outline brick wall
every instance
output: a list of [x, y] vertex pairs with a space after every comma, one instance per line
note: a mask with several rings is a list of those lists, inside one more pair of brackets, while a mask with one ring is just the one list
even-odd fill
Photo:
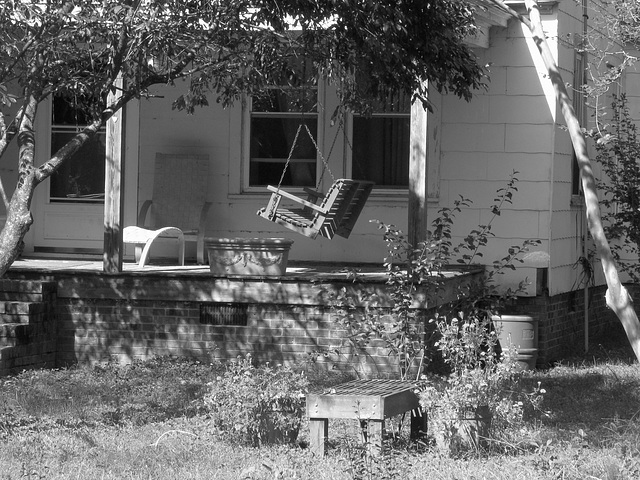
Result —
[[313, 362], [327, 368], [337, 368], [354, 371], [365, 376], [392, 377], [397, 373], [395, 358], [389, 356], [381, 340], [374, 340], [365, 351], [358, 350], [349, 342], [347, 329], [342, 326], [332, 307], [316, 306], [241, 304], [231, 305], [245, 312], [244, 325], [213, 325], [201, 312], [203, 304], [194, 302], [89, 300], [60, 298], [55, 311], [59, 320], [57, 357], [59, 365], [113, 361], [123, 363], [150, 358], [157, 355], [190, 356], [205, 361], [217, 359], [231, 359], [251, 353], [258, 362], [296, 363]]
[[[538, 366], [547, 365], [563, 358], [584, 352], [585, 341], [584, 314], [585, 310], [584, 293], [580, 290], [550, 297], [544, 296], [521, 298], [516, 305], [511, 307], [512, 313], [526, 314], [537, 318], [539, 322], [538, 327], [539, 351]], [[604, 296], [606, 291], [606, 286], [590, 287], [589, 294], [589, 349], [594, 348], [600, 342], [610, 337], [614, 338], [618, 337], [622, 330], [621, 324], [615, 315], [606, 305]], [[640, 291], [637, 287], [629, 287], [632, 296], [637, 296]]]
[[[397, 375], [397, 361], [389, 355], [382, 340], [373, 340], [364, 352], [353, 348], [346, 325], [325, 300], [329, 292], [355, 285], [351, 283], [304, 284], [293, 282], [259, 282], [203, 279], [101, 277], [71, 275], [46, 285], [41, 296], [49, 302], [31, 302], [42, 306], [21, 307], [25, 313], [18, 329], [18, 343], [2, 348], [2, 373], [33, 367], [101, 362], [111, 360], [126, 363], [159, 355], [170, 355], [196, 357], [204, 361], [233, 358], [250, 353], [259, 361], [284, 362], [314, 361], [326, 368], [354, 370], [361, 375], [387, 377]], [[520, 299], [510, 312], [531, 315], [539, 319], [539, 367], [584, 350], [584, 301], [582, 291], [549, 297], [541, 296]], [[590, 343], [594, 348], [601, 338], [620, 331], [620, 323], [604, 304], [604, 286], [590, 290]], [[393, 320], [386, 310], [381, 312], [385, 321]], [[428, 318], [426, 310], [418, 308], [424, 319]], [[216, 288], [214, 282], [222, 282], [223, 288]], [[381, 287], [360, 285], [361, 289]], [[640, 289], [631, 291], [637, 295]]]
[[[348, 332], [330, 307], [314, 306], [243, 304], [246, 314], [246, 325], [215, 325], [203, 323], [200, 304], [195, 302], [131, 301], [127, 302], [108, 300], [90, 301], [75, 299], [60, 299], [56, 310], [59, 319], [58, 364], [115, 360], [125, 363], [158, 355], [195, 356], [203, 360], [230, 359], [250, 352], [257, 361], [294, 362], [314, 361], [328, 368], [351, 369], [363, 375], [389, 377], [397, 374], [397, 362], [388, 353], [382, 340], [374, 340], [365, 351], [357, 351], [348, 340]], [[538, 367], [584, 351], [584, 299], [582, 291], [549, 297], [522, 298], [509, 312], [531, 315], [538, 319], [539, 348]], [[616, 317], [604, 304], [604, 287], [597, 287], [590, 290], [589, 323], [590, 344], [593, 349], [605, 336], [619, 333], [622, 328]]]
[[19, 372], [25, 369], [55, 367], [57, 344], [55, 308], [56, 300], [56, 283], [22, 282], [7, 280], [0, 280], [0, 375]]

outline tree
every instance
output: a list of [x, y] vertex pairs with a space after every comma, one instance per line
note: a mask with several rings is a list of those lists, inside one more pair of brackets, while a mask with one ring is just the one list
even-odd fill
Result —
[[622, 324], [636, 356], [640, 361], [640, 323], [634, 309], [630, 295], [620, 281], [615, 261], [603, 227], [600, 212], [597, 188], [584, 134], [574, 110], [563, 80], [547, 42], [543, 29], [536, 0], [526, 0], [525, 4], [530, 18], [520, 15], [500, 0], [490, 0], [495, 4], [525, 24], [531, 31], [554, 88], [573, 146], [579, 168], [586, 208], [587, 224], [600, 259], [607, 285], [606, 300], [607, 306], [612, 309]]
[[[289, 59], [304, 56], [316, 71], [337, 85], [342, 107], [366, 112], [372, 100], [391, 90], [413, 91], [415, 100], [429, 108], [426, 85], [470, 99], [472, 90], [481, 86], [484, 72], [462, 40], [474, 31], [472, 6], [466, 1], [447, 0], [396, 2], [392, 0], [239, 0], [229, 1], [193, 0], [126, 0], [122, 2], [53, 0], [45, 2], [25, 0], [3, 0], [0, 9], [0, 157], [4, 158], [9, 142], [17, 142], [18, 182], [10, 199], [3, 195], [8, 219], [0, 235], [0, 276], [5, 272], [19, 254], [24, 236], [33, 222], [29, 211], [34, 189], [63, 165], [106, 124], [107, 120], [131, 100], [148, 96], [151, 85], [187, 82], [187, 92], [175, 98], [174, 107], [190, 112], [209, 103], [209, 96], [226, 106], [244, 94], [257, 95], [267, 87], [281, 85], [283, 80], [293, 86], [308, 76], [292, 67]], [[34, 165], [34, 121], [39, 105], [55, 94], [80, 103], [90, 119], [89, 124], [42, 165]], [[356, 70], [369, 80], [365, 85], [353, 79]]]
[[582, 41], [582, 47], [591, 59], [588, 66], [589, 82], [582, 87], [582, 93], [590, 98], [594, 108], [595, 127], [586, 130], [586, 135], [594, 140], [597, 153], [596, 162], [601, 165], [603, 176], [597, 184], [602, 194], [601, 203], [604, 207], [604, 229], [608, 238], [614, 241], [611, 245], [613, 255], [621, 270], [634, 282], [640, 281], [640, 265], [638, 261], [640, 249], [640, 165], [637, 160], [640, 149], [636, 122], [630, 113], [636, 108], [630, 102], [632, 91], [628, 98], [625, 93], [614, 94], [625, 83], [624, 72], [638, 63], [640, 42], [640, 4], [637, 0], [613, 0], [607, 4], [592, 6], [595, 22], [592, 28], [587, 31]]
[[605, 178], [598, 181], [598, 187], [603, 193], [601, 203], [610, 212], [605, 217], [604, 228], [608, 238], [618, 240], [610, 246], [614, 257], [622, 272], [626, 273], [633, 282], [640, 282], [640, 265], [637, 260], [640, 256], [640, 164], [637, 160], [640, 156], [640, 140], [638, 136], [637, 126], [631, 116], [625, 94], [614, 97], [612, 116], [606, 123], [598, 121], [598, 128], [588, 132], [596, 141], [597, 161], [602, 167]]

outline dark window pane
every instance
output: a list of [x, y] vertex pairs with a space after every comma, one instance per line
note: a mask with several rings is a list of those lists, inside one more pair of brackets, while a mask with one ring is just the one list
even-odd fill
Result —
[[[51, 176], [50, 185], [50, 200], [55, 201], [65, 201], [69, 202], [86, 201], [102, 202], [104, 197], [106, 139], [104, 129], [81, 148], [73, 157], [69, 159]], [[51, 154], [53, 154], [70, 141], [78, 132], [92, 121], [90, 110], [95, 99], [82, 97], [68, 98], [60, 96], [54, 96], [52, 103]]]
[[353, 177], [360, 180], [370, 180], [375, 182], [377, 187], [398, 188], [408, 188], [410, 119], [406, 117], [361, 117], [355, 116], [353, 123], [353, 145], [352, 160]]
[[[50, 189], [50, 196], [52, 200], [73, 200], [78, 199], [87, 200], [102, 201], [104, 197], [106, 137], [104, 133], [99, 133], [79, 150], [74, 156], [62, 165], [60, 169], [51, 176]], [[66, 144], [75, 134], [75, 132], [53, 132], [52, 137], [52, 153], [56, 152], [59, 148]]]
[[[258, 117], [251, 120], [250, 161], [250, 186], [277, 185], [280, 179], [292, 146], [295, 142], [290, 164], [287, 169], [282, 185], [287, 186], [315, 186], [316, 176], [316, 165], [317, 151], [306, 129], [303, 124], [296, 141], [296, 135], [303, 119], [296, 117], [279, 118], [275, 117]], [[306, 118], [304, 122], [315, 139], [317, 134], [317, 119]]]
[[395, 93], [388, 94], [384, 100], [374, 102], [372, 113], [392, 113], [407, 114], [410, 112], [411, 102], [411, 96], [403, 92], [393, 92]]
[[92, 122], [92, 120], [89, 113], [91, 106], [85, 98], [77, 98], [77, 103], [74, 103], [69, 99], [59, 96], [54, 96], [53, 100], [52, 119], [52, 125], [81, 126], [86, 126]]
[[[279, 82], [280, 88], [272, 88], [253, 96], [250, 125], [250, 147], [249, 186], [281, 185], [286, 186], [315, 186], [317, 153], [314, 143], [317, 139], [318, 117], [318, 90], [313, 66], [310, 60], [303, 57], [293, 57], [288, 59]], [[284, 170], [290, 155], [292, 157], [286, 170]]]

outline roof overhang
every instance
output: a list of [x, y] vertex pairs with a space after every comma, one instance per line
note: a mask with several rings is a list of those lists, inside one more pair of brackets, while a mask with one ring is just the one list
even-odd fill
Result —
[[[499, 7], [490, 0], [468, 0], [477, 7], [475, 14], [477, 28], [478, 28], [476, 35], [468, 37], [464, 42], [473, 47], [484, 48], [488, 48], [490, 38], [489, 33], [491, 27], [499, 27], [506, 28], [508, 21], [512, 18], [510, 14]], [[537, 0], [542, 14], [546, 14], [551, 12], [553, 8], [560, 0]], [[519, 13], [525, 13], [524, 1], [517, 0], [505, 0], [505, 4]]]

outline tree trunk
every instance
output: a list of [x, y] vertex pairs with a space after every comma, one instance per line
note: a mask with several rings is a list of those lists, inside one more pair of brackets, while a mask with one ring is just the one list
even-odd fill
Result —
[[538, 6], [536, 0], [524, 0], [529, 16], [528, 20], [514, 12], [500, 0], [491, 1], [522, 21], [531, 31], [547, 70], [568, 129], [577, 159], [584, 195], [588, 228], [596, 246], [597, 252], [601, 262], [607, 284], [606, 301], [607, 306], [612, 309], [622, 324], [637, 359], [640, 360], [640, 323], [632, 304], [632, 300], [625, 287], [621, 284], [616, 266], [602, 225], [595, 179], [587, 150], [586, 141], [581, 129], [570, 99], [554, 58], [546, 40], [541, 21]]
[[23, 183], [20, 188], [16, 190], [11, 200], [5, 225], [0, 234], [0, 277], [4, 275], [8, 269], [19, 256], [23, 250], [24, 242], [24, 237], [28, 231], [33, 221], [28, 206], [33, 193], [32, 181], [33, 177], [27, 182]]
[[6, 222], [4, 227], [0, 233], [0, 276], [1, 278], [22, 252], [24, 244], [24, 237], [28, 231], [33, 221], [30, 211], [30, 207], [34, 190], [38, 183], [36, 176], [36, 170], [34, 166], [35, 142], [33, 124], [37, 109], [37, 100], [31, 97], [25, 106], [24, 112], [20, 121], [17, 138], [19, 150], [19, 175], [16, 189], [9, 203]]

